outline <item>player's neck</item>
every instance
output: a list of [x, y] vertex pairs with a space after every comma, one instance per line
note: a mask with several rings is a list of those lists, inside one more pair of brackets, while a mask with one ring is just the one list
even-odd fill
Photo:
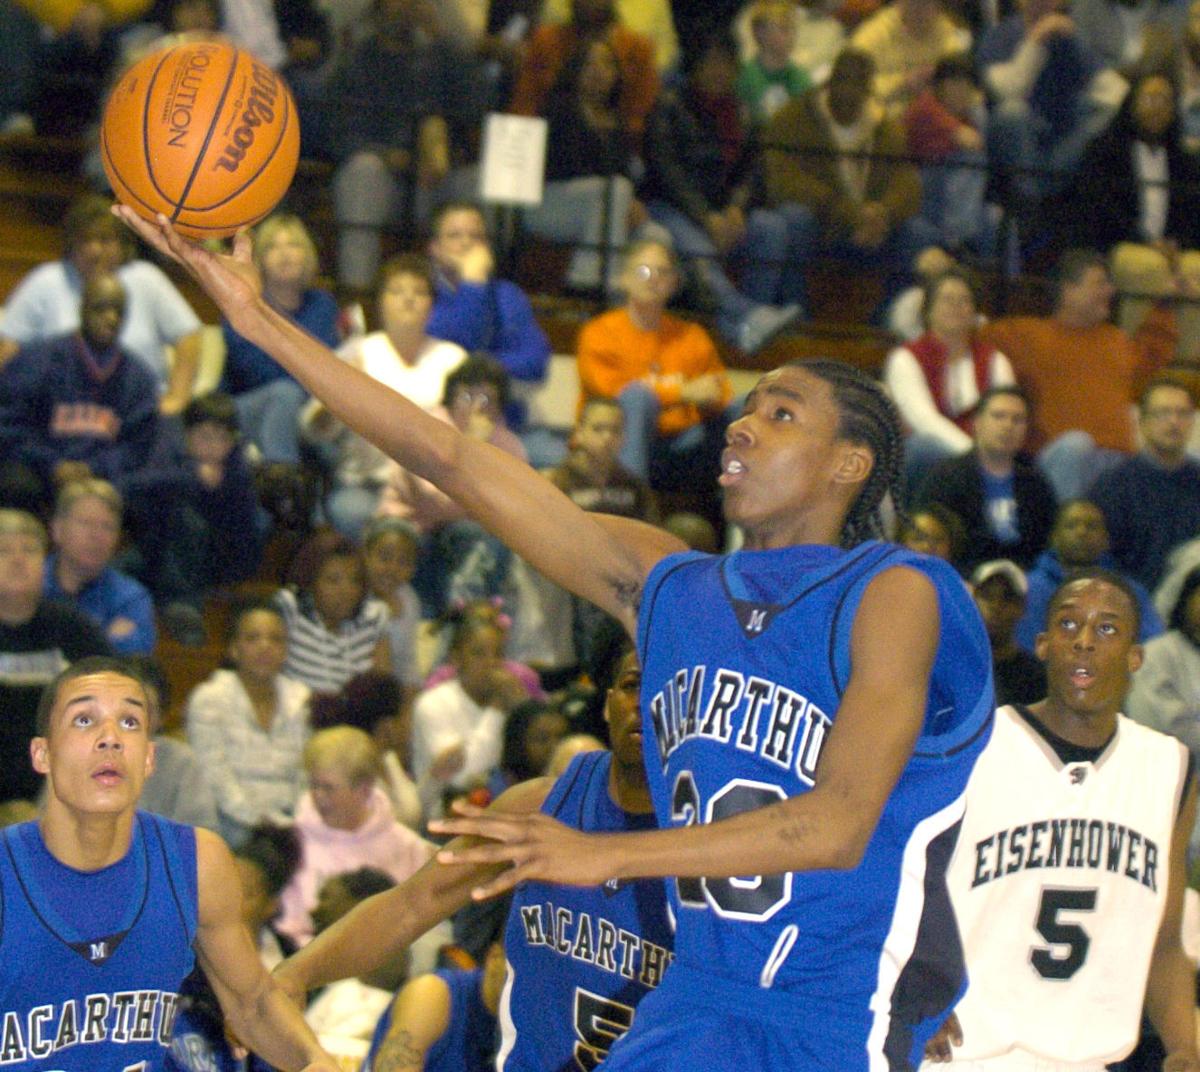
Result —
[[774, 519], [757, 524], [743, 526], [744, 539], [743, 547], [748, 550], [769, 550], [802, 545], [823, 545], [838, 546], [844, 521], [843, 513], [839, 509], [835, 514], [828, 516], [811, 512], [805, 515]]
[[609, 784], [609, 796], [624, 811], [631, 814], [647, 814], [653, 812], [653, 806], [645, 776], [644, 768], [640, 764], [635, 768], [627, 768], [621, 765], [614, 756], [610, 767]]
[[39, 823], [39, 827], [44, 844], [52, 856], [65, 865], [80, 871], [96, 871], [118, 862], [128, 852], [131, 841], [134, 813], [132, 808], [118, 813], [83, 813], [58, 801], [51, 791], [51, 798]]
[[1035, 704], [1029, 705], [1028, 709], [1046, 728], [1070, 743], [1089, 748], [1100, 748], [1111, 738], [1116, 728], [1117, 711], [1080, 711], [1072, 708], [1057, 698], [1050, 696]]

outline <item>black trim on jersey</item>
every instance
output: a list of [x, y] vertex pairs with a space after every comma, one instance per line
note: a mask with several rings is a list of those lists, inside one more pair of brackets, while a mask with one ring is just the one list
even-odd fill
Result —
[[1069, 741], [1053, 732], [1026, 707], [1019, 704], [1012, 704], [1013, 708], [1031, 728], [1035, 730], [1052, 749], [1064, 765], [1080, 763], [1090, 763], [1095, 764], [1111, 744], [1116, 735], [1116, 731], [1100, 746], [1084, 746]]
[[[147, 825], [154, 830], [162, 860], [163, 867], [180, 920], [183, 934], [189, 945], [194, 939], [194, 935], [189, 934], [188, 925], [188, 918], [183, 906], [176, 884], [172, 860], [165, 844], [163, 834], [159, 823], [148, 819], [142, 824], [143, 816], [139, 813], [136, 817], [143, 830], [143, 838]], [[197, 860], [197, 930], [199, 926], [199, 849], [197, 844], [195, 849]]]
[[915, 1026], [934, 1018], [939, 1025], [962, 992], [966, 978], [965, 956], [946, 880], [946, 872], [957, 843], [962, 823], [961, 819], [935, 836], [925, 849], [924, 900], [913, 949], [898, 977], [891, 996], [889, 1029], [883, 1044], [883, 1053], [892, 1072], [908, 1072], [912, 1067], [909, 1061]]
[[[556, 818], [560, 818], [562, 807], [570, 797], [581, 776], [585, 776], [590, 783], [594, 775], [596, 764], [594, 760], [583, 760], [577, 764], [570, 783], [562, 789], [553, 812], [547, 813]], [[579, 813], [573, 822], [562, 820], [576, 829], [582, 829], [583, 815], [583, 806], [586, 796], [586, 791], [578, 797]], [[555, 789], [559, 788], [556, 781]]]
[[[83, 943], [73, 943], [58, 932], [42, 913], [28, 886], [15, 858], [12, 845], [12, 838], [19, 836], [14, 826], [5, 831], [4, 842], [10, 865], [30, 909], [45, 929], [67, 948], [79, 955], [85, 962], [95, 966], [101, 966], [105, 961], [92, 961], [82, 946], [86, 945], [86, 938]], [[141, 884], [141, 901], [126, 931], [118, 932], [122, 937], [136, 927], [147, 904], [150, 886], [149, 847], [143, 834], [142, 840], [142, 858], [143, 870]], [[111, 939], [113, 935], [98, 936], [92, 940], [99, 941]]]
[[[840, 620], [847, 600], [854, 586], [849, 584], [843, 591], [834, 608], [829, 635], [828, 658], [830, 674], [834, 689], [840, 701], [848, 682], [841, 681], [836, 662], [836, 647]], [[878, 560], [880, 564], [900, 551], [899, 547], [885, 547]], [[865, 558], [865, 553], [859, 559]]]
[[993, 721], [992, 713], [989, 709], [987, 715], [981, 721], [975, 732], [966, 740], [948, 750], [935, 752], [914, 751], [912, 756], [924, 759], [948, 759], [971, 747], [981, 735], [990, 729]]
[[1177, 818], [1182, 814], [1192, 782], [1195, 776], [1195, 759], [1190, 749], [1185, 749], [1186, 757], [1186, 769], [1176, 817]]
[[[659, 578], [652, 595], [644, 617], [645, 625], [644, 632], [640, 627], [639, 622], [638, 637], [644, 640], [643, 648], [648, 645], [651, 622], [658, 597], [669, 577], [679, 570], [693, 564], [697, 564], [702, 560], [694, 553], [690, 553], [685, 558], [669, 567]], [[639, 658], [644, 657], [644, 650], [639, 652]]]

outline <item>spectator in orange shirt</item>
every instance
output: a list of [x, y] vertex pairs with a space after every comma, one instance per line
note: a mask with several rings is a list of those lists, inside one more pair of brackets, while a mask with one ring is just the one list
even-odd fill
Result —
[[1153, 306], [1132, 336], [1110, 322], [1111, 306], [1115, 291], [1104, 255], [1090, 251], [1070, 250], [1059, 260], [1054, 311], [1050, 317], [1009, 317], [984, 325], [978, 333], [980, 341], [1009, 355], [1018, 382], [1031, 396], [1034, 418], [1028, 442], [1061, 502], [1085, 495], [1097, 478], [1133, 451], [1135, 444], [1133, 405], [1146, 382], [1173, 358], [1178, 337], [1174, 310], [1163, 301]]
[[624, 467], [660, 490], [679, 490], [715, 471], [729, 418], [732, 389], [714, 342], [703, 328], [665, 312], [679, 282], [678, 265], [673, 250], [656, 240], [636, 242], [626, 254], [621, 277], [627, 303], [587, 322], [578, 339], [578, 362], [582, 388], [581, 406], [595, 398], [617, 399], [625, 416], [625, 442], [619, 459]]
[[620, 68], [620, 90], [618, 112], [627, 131], [638, 143], [659, 91], [659, 81], [652, 40], [621, 25], [616, 14], [614, 0], [572, 0], [572, 21], [559, 25], [542, 25], [532, 35], [518, 71], [509, 110], [518, 115], [534, 116], [543, 115], [551, 91], [568, 61], [596, 39], [602, 38], [609, 44]]

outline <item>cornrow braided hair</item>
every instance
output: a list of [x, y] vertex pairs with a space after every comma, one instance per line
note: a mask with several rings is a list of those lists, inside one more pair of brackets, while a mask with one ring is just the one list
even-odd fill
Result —
[[893, 402], [879, 383], [856, 367], [831, 359], [790, 362], [829, 384], [840, 413], [839, 438], [868, 446], [875, 458], [871, 472], [848, 511], [840, 535], [840, 546], [850, 548], [870, 539], [890, 540], [888, 519], [883, 508], [888, 495], [897, 519], [901, 518], [901, 478], [903, 455], [903, 441], [900, 417]]

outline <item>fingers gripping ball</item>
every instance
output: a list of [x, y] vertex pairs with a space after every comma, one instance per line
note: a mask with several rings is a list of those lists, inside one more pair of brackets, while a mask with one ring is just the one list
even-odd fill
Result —
[[117, 198], [151, 221], [160, 211], [186, 236], [194, 238], [225, 237], [266, 217], [285, 194], [295, 173], [299, 152], [299, 123], [292, 95], [277, 74], [251, 54], [226, 42], [199, 40], [172, 45], [149, 55], [130, 68], [115, 86], [106, 104], [101, 129], [102, 164]]

